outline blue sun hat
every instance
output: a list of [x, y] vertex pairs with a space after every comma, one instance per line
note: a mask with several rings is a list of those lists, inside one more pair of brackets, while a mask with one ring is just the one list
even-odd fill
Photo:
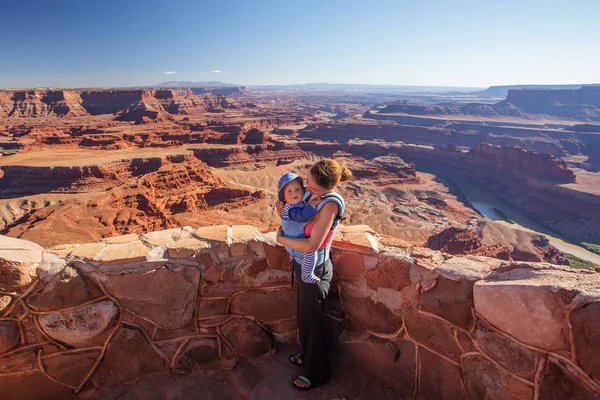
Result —
[[283, 190], [286, 185], [295, 180], [299, 181], [302, 187], [304, 187], [304, 183], [302, 177], [301, 177], [297, 174], [292, 172], [288, 172], [283, 175], [280, 179], [278, 183], [278, 197], [279, 201], [285, 201], [284, 195], [283, 194]]

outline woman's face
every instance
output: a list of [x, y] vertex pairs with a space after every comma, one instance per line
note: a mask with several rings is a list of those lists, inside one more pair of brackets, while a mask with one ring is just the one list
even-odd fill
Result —
[[320, 196], [324, 194], [327, 190], [319, 185], [317, 184], [315, 179], [309, 171], [307, 178], [307, 190], [311, 193], [317, 196]]

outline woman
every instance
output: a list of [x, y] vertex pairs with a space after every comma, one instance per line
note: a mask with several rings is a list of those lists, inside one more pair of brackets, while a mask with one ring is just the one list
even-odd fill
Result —
[[311, 168], [307, 178], [307, 189], [308, 203], [317, 209], [317, 215], [305, 226], [305, 238], [293, 238], [283, 237], [280, 229], [277, 235], [277, 242], [300, 252], [317, 253], [314, 274], [321, 279], [316, 283], [307, 283], [302, 281], [300, 264], [302, 260], [301, 256], [295, 259], [293, 267], [297, 276], [298, 288], [298, 321], [299, 335], [302, 347], [302, 353], [289, 356], [291, 362], [304, 368], [304, 374], [293, 381], [293, 386], [300, 390], [306, 390], [329, 381], [329, 344], [330, 338], [328, 322], [325, 316], [325, 299], [328, 294], [333, 273], [330, 257], [330, 249], [337, 226], [344, 210], [343, 198], [333, 190], [338, 183], [349, 179], [353, 176], [348, 168], [330, 159], [325, 159], [318, 162]]

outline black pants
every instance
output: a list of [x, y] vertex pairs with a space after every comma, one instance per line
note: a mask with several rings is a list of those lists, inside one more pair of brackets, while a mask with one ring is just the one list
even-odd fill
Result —
[[329, 353], [331, 336], [329, 330], [329, 324], [325, 315], [325, 300], [329, 291], [333, 273], [333, 268], [330, 258], [315, 268], [315, 275], [320, 278], [321, 282], [314, 284], [305, 283], [301, 279], [301, 265], [294, 261], [294, 267], [298, 288], [298, 298], [297, 304], [299, 336], [302, 347], [304, 374], [313, 384], [320, 384], [329, 380]]

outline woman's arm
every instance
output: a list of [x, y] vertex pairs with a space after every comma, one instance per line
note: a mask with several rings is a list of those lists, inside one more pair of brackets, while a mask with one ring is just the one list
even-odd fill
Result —
[[338, 205], [332, 202], [327, 202], [314, 219], [312, 232], [310, 238], [293, 238], [283, 237], [279, 230], [277, 236], [277, 241], [281, 244], [292, 248], [292, 249], [306, 253], [313, 253], [320, 247], [328, 233], [338, 212]]

